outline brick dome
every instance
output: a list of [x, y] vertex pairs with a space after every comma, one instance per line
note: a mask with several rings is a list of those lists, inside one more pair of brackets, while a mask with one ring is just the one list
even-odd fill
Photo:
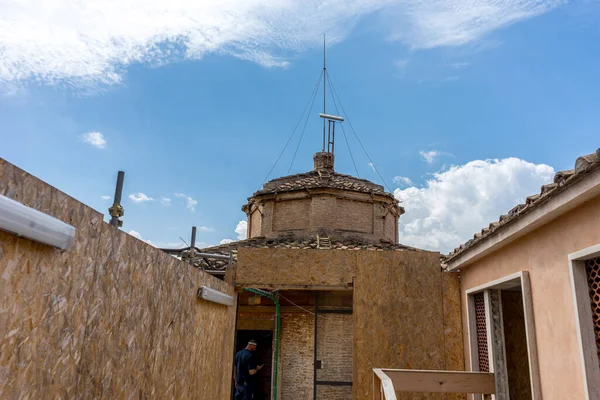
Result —
[[398, 218], [405, 211], [391, 193], [385, 192], [384, 187], [363, 179], [334, 172], [334, 158], [331, 153], [319, 152], [314, 155], [314, 170], [309, 172], [277, 178], [265, 183], [262, 188], [253, 194], [242, 208], [248, 217], [248, 238], [265, 236], [275, 238], [294, 236], [300, 238], [313, 237], [317, 235], [337, 240], [350, 239], [376, 243], [381, 242], [397, 243], [398, 237]]

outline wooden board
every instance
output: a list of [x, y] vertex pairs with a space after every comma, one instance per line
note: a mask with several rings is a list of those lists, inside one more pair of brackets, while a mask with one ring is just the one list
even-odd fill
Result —
[[25, 398], [34, 399], [57, 398], [158, 398], [229, 399], [233, 352], [235, 308], [199, 300], [195, 294], [199, 286], [205, 285], [234, 296], [233, 286], [202, 272], [131, 236], [104, 223], [101, 214], [36, 178], [0, 159], [0, 193], [73, 225], [77, 230], [73, 248], [64, 252], [0, 231], [0, 398]]
[[396, 392], [444, 393], [495, 394], [495, 388], [494, 375], [490, 373], [449, 371], [411, 370], [381, 369], [376, 372], [377, 377], [382, 377], [381, 373], [385, 374], [391, 381]]

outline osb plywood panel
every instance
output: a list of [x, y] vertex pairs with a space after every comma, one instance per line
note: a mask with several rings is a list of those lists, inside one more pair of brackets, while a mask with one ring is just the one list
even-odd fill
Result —
[[531, 399], [531, 387], [528, 357], [524, 311], [521, 292], [514, 292], [502, 291], [501, 294], [505, 344], [507, 368], [510, 400], [522, 400]]
[[74, 398], [77, 393], [77, 372], [80, 361], [88, 307], [92, 294], [89, 289], [93, 279], [94, 261], [102, 218], [100, 214], [34, 177], [0, 159], [0, 193], [33, 208], [37, 209], [75, 226], [77, 230], [73, 249], [67, 253], [0, 231], [0, 398], [40, 398], [49, 397]]
[[[445, 327], [450, 316], [445, 314], [443, 305], [444, 277], [440, 269], [438, 252], [359, 252], [354, 289], [354, 399], [372, 399], [372, 368], [428, 369], [447, 370], [446, 346], [453, 346], [446, 340]], [[398, 399], [443, 399], [446, 395], [438, 394], [425, 394], [401, 393]], [[460, 314], [456, 314], [457, 321], [450, 325], [460, 325]], [[460, 346], [450, 352], [460, 352]]]
[[464, 371], [464, 359], [462, 329], [461, 317], [461, 303], [459, 273], [450, 272], [441, 272], [444, 316], [445, 361], [447, 370]]
[[356, 251], [350, 251], [311, 249], [284, 249], [262, 248], [239, 248], [235, 282], [237, 286], [268, 285], [307, 285], [330, 286], [344, 286], [352, 283], [354, 269], [356, 262]]
[[100, 214], [0, 159], [0, 192], [73, 225], [77, 230], [74, 248], [61, 252], [0, 231], [0, 398], [154, 398], [226, 399], [229, 395], [229, 378], [232, 363], [235, 308], [197, 300], [196, 289], [203, 284], [233, 295], [233, 287], [186, 265], [158, 250], [104, 223]]

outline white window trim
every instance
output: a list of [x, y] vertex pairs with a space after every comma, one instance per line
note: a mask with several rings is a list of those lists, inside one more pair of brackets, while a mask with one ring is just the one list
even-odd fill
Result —
[[600, 368], [598, 364], [598, 359], [594, 331], [593, 319], [589, 296], [589, 290], [585, 268], [585, 260], [600, 256], [600, 243], [568, 255], [571, 286], [573, 295], [573, 303], [575, 308], [576, 326], [580, 351], [580, 359], [586, 400], [596, 399], [600, 399]]
[[[533, 308], [529, 275], [528, 271], [520, 271], [470, 289], [466, 290], [467, 300], [467, 334], [469, 350], [469, 358], [471, 371], [478, 370], [477, 338], [476, 333], [474, 301], [472, 295], [486, 290], [508, 288], [518, 282], [521, 288], [524, 311], [528, 357], [530, 373], [530, 381], [533, 400], [542, 399], [537, 348], [535, 325], [533, 314]], [[488, 313], [486, 304], [486, 326], [491, 326], [491, 321]], [[491, 339], [488, 332], [488, 352], [490, 351], [489, 342]]]

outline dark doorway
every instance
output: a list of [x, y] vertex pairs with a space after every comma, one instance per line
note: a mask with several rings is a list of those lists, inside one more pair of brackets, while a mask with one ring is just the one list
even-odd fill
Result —
[[271, 384], [272, 362], [273, 331], [269, 330], [238, 330], [236, 338], [236, 353], [246, 347], [247, 343], [251, 340], [257, 341], [257, 348], [254, 354], [257, 365], [265, 365], [258, 373], [256, 377], [257, 387], [254, 399], [259, 400], [269, 400], [271, 397]]

